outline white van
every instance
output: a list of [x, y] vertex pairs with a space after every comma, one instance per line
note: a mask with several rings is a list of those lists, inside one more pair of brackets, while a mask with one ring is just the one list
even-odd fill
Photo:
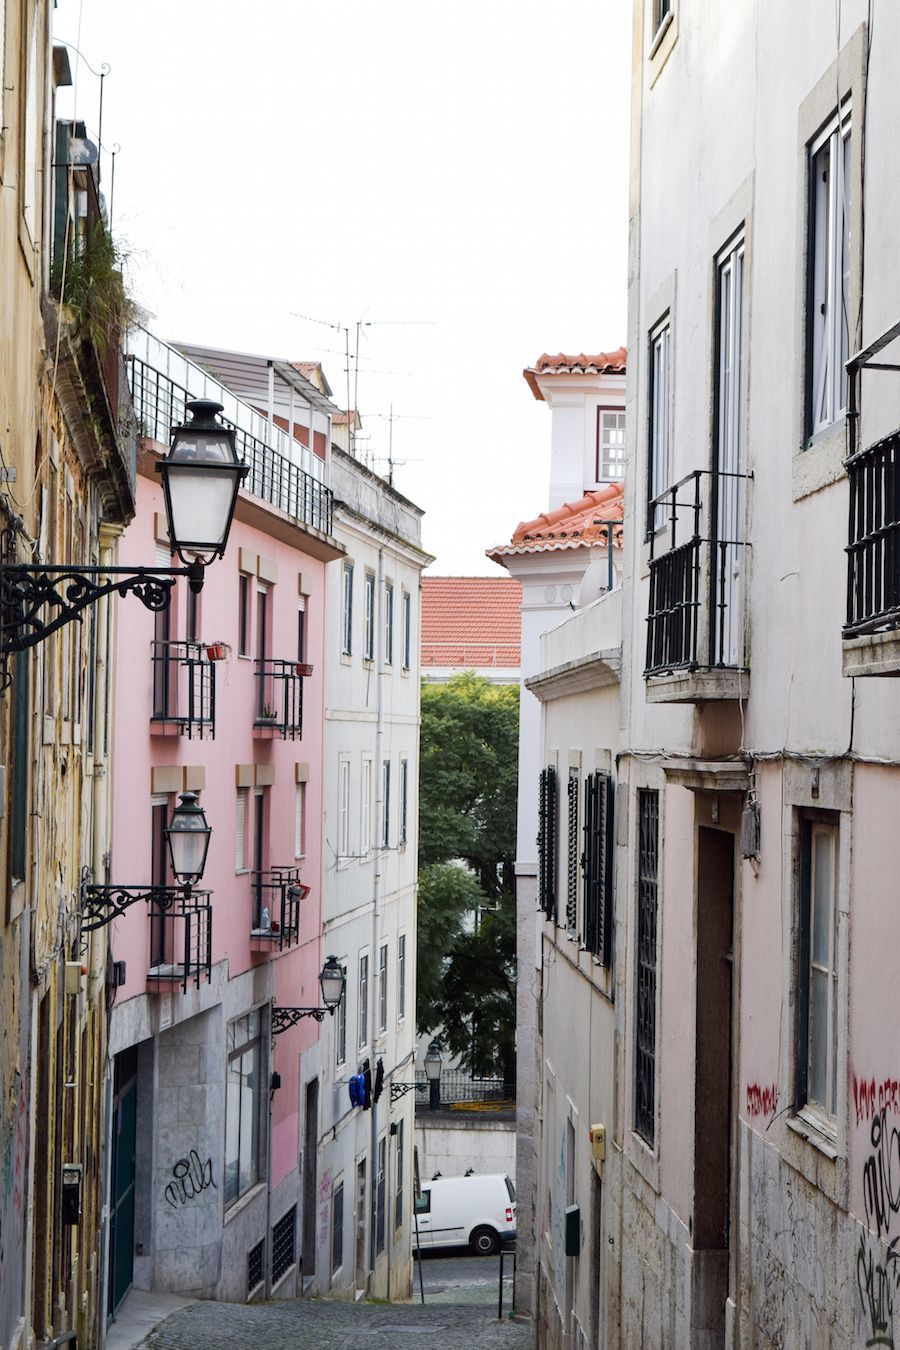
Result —
[[477, 1255], [490, 1255], [499, 1251], [501, 1242], [516, 1237], [516, 1193], [512, 1180], [504, 1174], [471, 1175], [443, 1178], [422, 1182], [420, 1192], [415, 1199], [415, 1216], [420, 1247], [470, 1246]]

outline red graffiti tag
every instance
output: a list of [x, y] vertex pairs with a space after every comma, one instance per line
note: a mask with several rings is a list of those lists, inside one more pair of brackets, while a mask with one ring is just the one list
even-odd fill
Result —
[[779, 1095], [778, 1085], [774, 1084], [763, 1086], [755, 1083], [746, 1085], [746, 1108], [748, 1116], [754, 1118], [762, 1116], [771, 1117], [776, 1113]]
[[851, 1079], [857, 1125], [872, 1119], [883, 1111], [900, 1114], [900, 1079], [887, 1077], [877, 1082], [874, 1078], [859, 1080], [854, 1072]]

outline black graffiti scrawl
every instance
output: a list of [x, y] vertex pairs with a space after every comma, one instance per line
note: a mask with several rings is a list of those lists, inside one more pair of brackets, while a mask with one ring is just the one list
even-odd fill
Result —
[[168, 1183], [164, 1193], [166, 1201], [174, 1208], [182, 1207], [210, 1187], [217, 1189], [216, 1184], [213, 1179], [213, 1167], [211, 1157], [203, 1164], [196, 1150], [192, 1149], [188, 1157], [180, 1159], [173, 1166], [173, 1180]]

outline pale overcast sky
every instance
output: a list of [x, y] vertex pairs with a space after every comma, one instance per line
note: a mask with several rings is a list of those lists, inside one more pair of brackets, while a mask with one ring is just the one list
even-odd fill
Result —
[[[104, 89], [103, 142], [122, 147], [116, 159], [113, 230], [130, 254], [130, 284], [158, 336], [289, 358], [321, 360], [340, 406], [347, 403], [343, 335], [299, 315], [354, 328], [363, 319], [358, 402], [376, 469], [385, 471], [391, 403], [396, 486], [425, 509], [424, 544], [438, 558], [431, 572], [502, 575], [483, 554], [547, 505], [549, 412], [534, 400], [520, 373], [542, 352], [611, 350], [625, 341], [630, 0], [458, 0], [450, 5], [408, 0], [218, 0], [154, 0], [150, 6], [119, 0], [58, 0], [55, 37], [76, 45], [95, 69], [110, 63]], [[78, 87], [62, 96], [60, 114], [76, 112], [97, 132], [99, 83], [73, 55]], [[109, 158], [103, 156], [104, 192], [110, 196]]]

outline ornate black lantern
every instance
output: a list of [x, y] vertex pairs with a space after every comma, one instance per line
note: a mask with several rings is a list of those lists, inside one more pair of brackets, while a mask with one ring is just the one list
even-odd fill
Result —
[[212, 400], [198, 399], [185, 404], [190, 420], [174, 429], [169, 455], [155, 466], [161, 475], [171, 547], [187, 566], [198, 561], [205, 565], [224, 554], [240, 485], [249, 470], [237, 457], [235, 429], [224, 426], [217, 418], [224, 406]]

